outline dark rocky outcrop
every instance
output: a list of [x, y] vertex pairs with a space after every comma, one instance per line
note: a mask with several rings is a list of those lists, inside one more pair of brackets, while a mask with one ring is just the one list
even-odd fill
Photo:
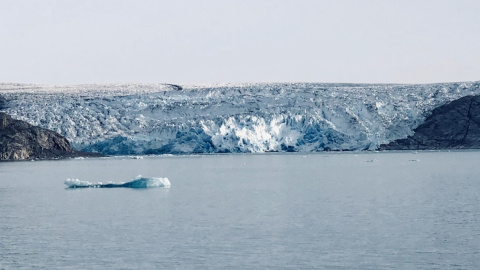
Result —
[[404, 139], [400, 139], [380, 146], [379, 150], [424, 150], [447, 149], [480, 149], [480, 96], [466, 96], [450, 103], [439, 107], [433, 110], [431, 115], [427, 118], [425, 122], [419, 126], [414, 130], [415, 134]]
[[6, 107], [7, 100], [2, 96], [0, 94], [0, 110]]
[[173, 88], [174, 90], [179, 91], [183, 90], [183, 87], [179, 85], [173, 84], [166, 84], [169, 86]]
[[13, 119], [10, 115], [0, 112], [0, 161], [17, 160], [46, 159], [57, 159], [70, 157], [91, 156], [97, 156], [99, 155], [89, 153], [81, 152], [72, 149], [68, 140], [63, 137], [59, 134], [53, 131], [34, 126], [20, 120]]

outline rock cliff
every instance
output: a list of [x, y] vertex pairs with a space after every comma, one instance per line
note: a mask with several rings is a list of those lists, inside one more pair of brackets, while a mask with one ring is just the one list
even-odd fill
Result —
[[0, 161], [15, 160], [46, 159], [56, 159], [69, 157], [88, 156], [92, 156], [93, 154], [76, 151], [72, 149], [68, 140], [57, 133], [52, 131], [31, 125], [23, 121], [13, 119], [10, 115], [0, 112]]
[[7, 101], [6, 100], [3, 96], [0, 95], [0, 110], [4, 108], [6, 104]]
[[480, 149], [480, 96], [467, 96], [437, 108], [433, 110], [431, 115], [419, 126], [414, 130], [415, 134], [404, 139], [396, 140], [388, 144], [384, 144], [379, 147], [379, 150], [424, 150], [447, 149]]

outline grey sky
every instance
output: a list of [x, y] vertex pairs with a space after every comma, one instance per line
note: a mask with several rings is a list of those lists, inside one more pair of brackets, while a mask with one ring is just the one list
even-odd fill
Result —
[[152, 0], [112, 1], [46, 0], [40, 1], [0, 0], [0, 82], [15, 82], [64, 84], [117, 82], [168, 83], [263, 82], [382, 82], [415, 83], [480, 80], [480, 0], [451, 0], [352, 1], [342, 0], [323, 1], [307, 0]]

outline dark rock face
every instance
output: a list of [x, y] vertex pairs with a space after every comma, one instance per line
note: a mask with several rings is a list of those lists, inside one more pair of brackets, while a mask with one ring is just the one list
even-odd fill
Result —
[[0, 95], [0, 109], [3, 109], [5, 106], [7, 102], [7, 101], [4, 97]]
[[72, 149], [67, 139], [55, 132], [31, 125], [23, 121], [13, 119], [7, 114], [0, 112], [0, 160], [17, 160], [40, 159], [56, 159], [69, 157], [88, 156], [93, 155], [88, 153], [79, 152]]
[[426, 120], [426, 121], [415, 129], [415, 134], [404, 139], [397, 140], [385, 145], [381, 145], [379, 150], [424, 150], [447, 149], [480, 149], [480, 96], [467, 96], [454, 101], [448, 104], [439, 107], [433, 110], [431, 115]]

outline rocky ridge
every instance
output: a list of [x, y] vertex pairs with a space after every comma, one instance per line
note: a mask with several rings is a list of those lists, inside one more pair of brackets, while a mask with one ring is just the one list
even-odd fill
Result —
[[0, 161], [21, 160], [44, 159], [57, 159], [70, 157], [89, 156], [93, 154], [76, 151], [72, 149], [68, 140], [56, 132], [31, 125], [23, 121], [13, 119], [10, 115], [0, 112]]
[[466, 96], [434, 109], [429, 117], [426, 118], [425, 122], [418, 126], [414, 131], [414, 135], [379, 146], [379, 150], [430, 150], [453, 149], [480, 149], [480, 95], [475, 96]]

